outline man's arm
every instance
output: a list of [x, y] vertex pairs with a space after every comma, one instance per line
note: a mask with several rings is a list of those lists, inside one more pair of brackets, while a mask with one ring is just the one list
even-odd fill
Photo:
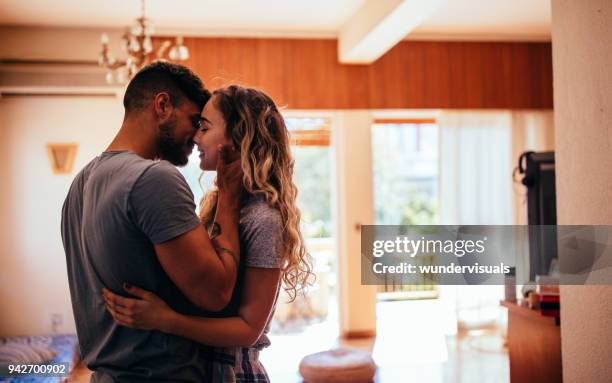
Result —
[[190, 301], [201, 308], [212, 311], [220, 311], [230, 302], [237, 276], [240, 251], [238, 228], [239, 222], [239, 213], [243, 189], [242, 184], [243, 175], [238, 154], [225, 147], [219, 146], [217, 162], [217, 184], [219, 191], [215, 222], [217, 229], [216, 234], [212, 240], [202, 225], [165, 243], [155, 245], [156, 254], [164, 270], [177, 286]]
[[[223, 309], [230, 301], [234, 285], [236, 280], [239, 251], [216, 250], [204, 227], [200, 225], [194, 229], [176, 238], [162, 244], [155, 245], [155, 250], [159, 261], [164, 270], [185, 296], [194, 304], [206, 310], [215, 311]], [[222, 236], [231, 237], [232, 232], [237, 232], [237, 225], [227, 225]], [[229, 217], [236, 214], [230, 211], [225, 214]]]
[[218, 220], [222, 227], [220, 236], [213, 242], [197, 217], [192, 193], [183, 176], [170, 164], [162, 161], [151, 166], [140, 176], [130, 192], [128, 203], [128, 213], [135, 224], [153, 243], [157, 258], [166, 273], [184, 295], [196, 305], [211, 311], [222, 309], [230, 300], [235, 283], [239, 260], [238, 223], [240, 200], [242, 193], [242, 173], [239, 161], [230, 162], [226, 160], [227, 156], [221, 154], [217, 163], [218, 180], [220, 179], [219, 198], [220, 202]]

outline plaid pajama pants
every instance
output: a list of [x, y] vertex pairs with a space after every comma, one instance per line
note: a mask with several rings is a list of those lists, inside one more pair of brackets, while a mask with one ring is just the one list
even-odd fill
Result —
[[213, 370], [214, 382], [225, 383], [266, 383], [271, 382], [264, 367], [259, 360], [259, 352], [261, 351], [256, 348], [249, 348], [237, 347], [235, 348], [227, 348], [220, 351], [216, 352], [213, 364]]

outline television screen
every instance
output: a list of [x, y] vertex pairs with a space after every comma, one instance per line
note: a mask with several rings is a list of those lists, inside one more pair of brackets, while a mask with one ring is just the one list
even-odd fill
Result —
[[536, 275], [545, 275], [549, 273], [552, 260], [557, 257], [556, 206], [555, 177], [555, 161], [554, 152], [524, 152], [519, 159], [519, 172], [524, 175], [522, 182], [527, 188], [527, 213], [529, 229], [529, 263], [530, 267], [529, 274], [530, 280], [534, 281]]

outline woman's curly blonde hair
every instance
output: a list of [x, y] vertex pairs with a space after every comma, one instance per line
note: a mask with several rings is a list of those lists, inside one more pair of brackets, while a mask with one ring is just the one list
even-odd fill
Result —
[[[296, 205], [297, 189], [293, 182], [294, 162], [290, 150], [289, 134], [284, 121], [273, 100], [263, 92], [255, 89], [234, 85], [214, 91], [211, 100], [221, 112], [226, 123], [226, 135], [241, 154], [241, 166], [244, 174], [243, 183], [246, 192], [252, 195], [263, 195], [269, 206], [279, 210], [282, 222], [283, 250], [281, 269], [281, 278], [283, 286], [292, 301], [296, 298], [298, 292], [311, 283], [312, 271], [312, 260], [306, 249], [300, 229], [301, 212]], [[218, 191], [213, 189], [203, 197], [200, 206], [200, 218], [207, 228], [211, 225], [216, 211]]]

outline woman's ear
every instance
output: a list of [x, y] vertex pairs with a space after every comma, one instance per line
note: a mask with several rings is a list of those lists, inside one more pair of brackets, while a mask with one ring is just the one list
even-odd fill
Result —
[[240, 149], [240, 142], [234, 137], [230, 137], [228, 138], [226, 134], [224, 142], [224, 146], [228, 146], [226, 147], [233, 149], [230, 151], [239, 151]]
[[240, 151], [240, 147], [231, 143], [230, 144], [226, 146], [231, 149], [227, 151], [228, 158], [229, 162], [232, 162], [240, 159], [241, 158]]

